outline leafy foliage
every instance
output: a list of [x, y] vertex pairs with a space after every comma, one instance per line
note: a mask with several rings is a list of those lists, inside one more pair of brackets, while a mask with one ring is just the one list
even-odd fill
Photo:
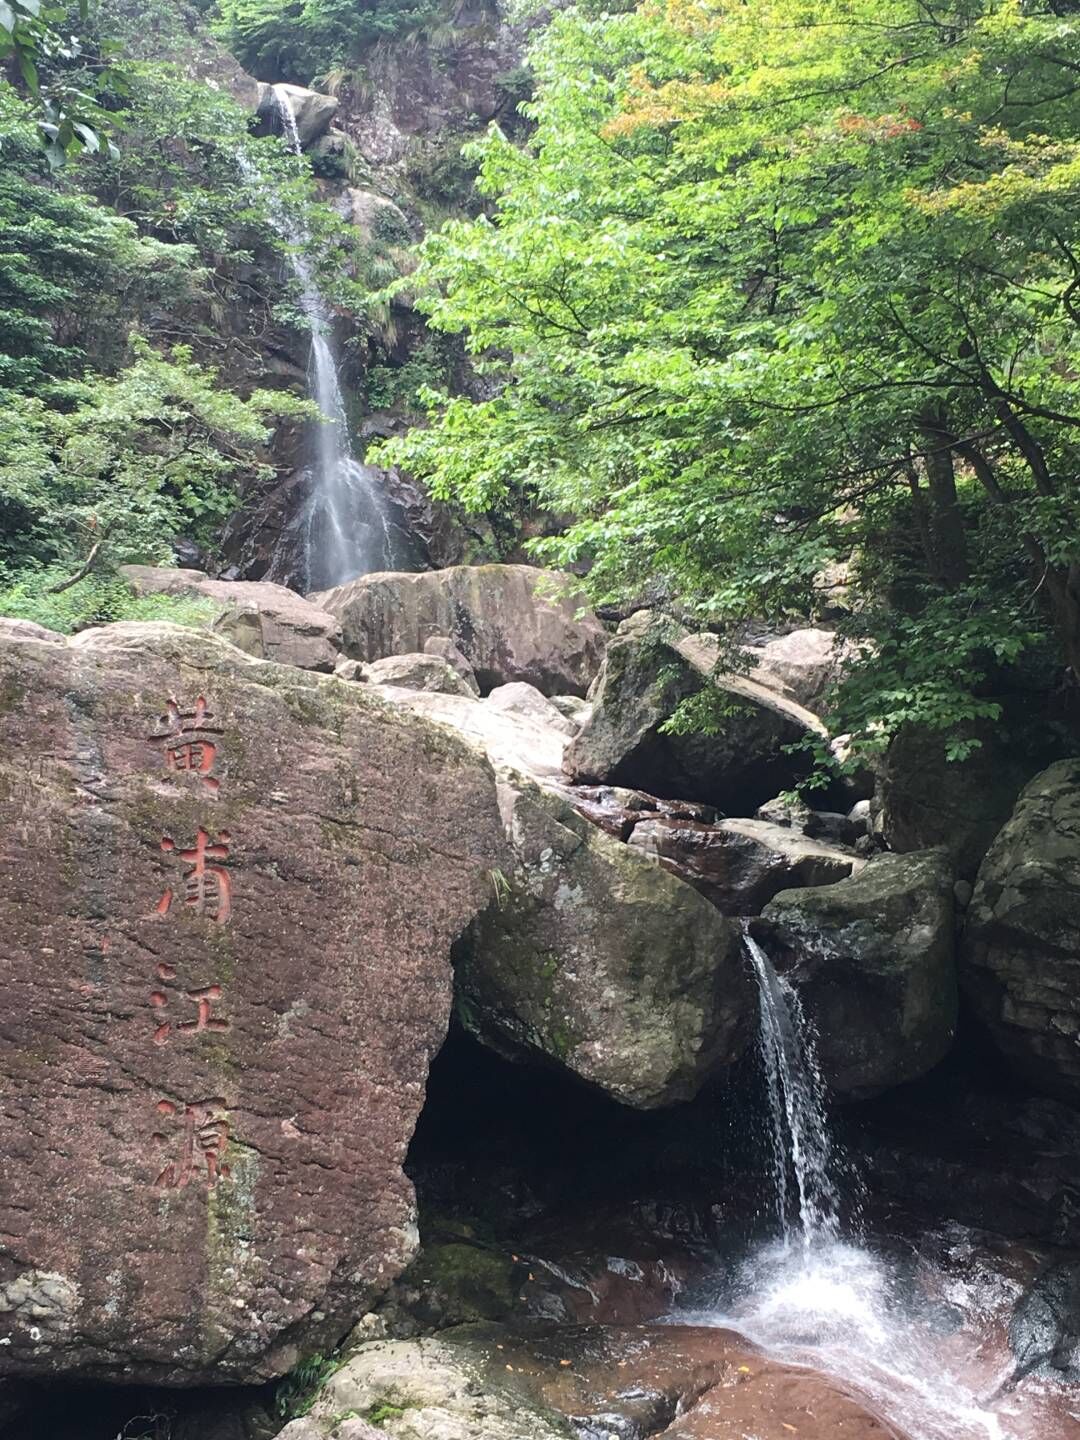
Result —
[[383, 445], [381, 457], [425, 476], [434, 493], [485, 509], [522, 485], [576, 522], [542, 552], [560, 561], [589, 561], [593, 593], [608, 600], [660, 581], [701, 623], [719, 628], [745, 616], [807, 614], [847, 588], [847, 629], [865, 648], [840, 702], [838, 722], [873, 747], [909, 721], [948, 733], [987, 710], [997, 671], [1053, 634], [1058, 656], [1080, 673], [1080, 303], [1080, 16], [1056, 0], [953, 0], [931, 12], [914, 0], [670, 1], [618, 15], [559, 14], [534, 53], [536, 134], [522, 150], [495, 129], [475, 151], [494, 216], [449, 224], [426, 242], [410, 284], [437, 328], [464, 336], [491, 388], [480, 403], [427, 390], [430, 427]]
[[258, 450], [268, 437], [267, 418], [278, 413], [307, 413], [309, 404], [279, 393], [258, 392], [245, 402], [219, 386], [215, 373], [198, 365], [182, 347], [166, 358], [137, 343], [135, 362], [114, 379], [70, 387], [74, 408], [60, 411], [31, 396], [12, 396], [0, 416], [0, 564], [20, 593], [42, 594], [50, 582], [42, 573], [64, 567], [71, 572], [91, 558], [101, 571], [123, 563], [171, 563], [173, 537], [184, 535], [210, 544], [221, 521], [233, 506], [235, 482], [244, 471], [258, 468]]
[[220, 0], [221, 32], [245, 67], [261, 78], [273, 81], [288, 80], [308, 85], [314, 78], [355, 61], [370, 45], [381, 39], [412, 30], [434, 19], [440, 11], [438, 0]]
[[[34, 102], [38, 135], [50, 167], [57, 170], [79, 151], [95, 154], [103, 148], [102, 133], [108, 129], [110, 117], [99, 102], [96, 85], [87, 90], [70, 80], [66, 71], [84, 57], [81, 39], [72, 32], [66, 7], [48, 4], [46, 0], [0, 0], [0, 62], [11, 60], [21, 83]], [[108, 52], [100, 52], [95, 56], [100, 81], [118, 82], [118, 75], [109, 71]], [[78, 17], [87, 20], [88, 0], [78, 0]]]
[[[62, 397], [64, 382], [80, 370], [92, 348], [106, 364], [106, 352], [123, 354], [127, 322], [147, 306], [186, 293], [194, 281], [191, 250], [141, 238], [134, 224], [81, 196], [54, 190], [16, 164], [0, 170], [0, 397], [6, 390], [33, 391], [44, 397]], [[18, 132], [17, 117], [6, 116], [0, 102], [0, 137]]]

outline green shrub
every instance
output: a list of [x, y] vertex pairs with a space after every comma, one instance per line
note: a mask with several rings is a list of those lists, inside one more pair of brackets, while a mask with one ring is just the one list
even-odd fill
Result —
[[26, 619], [63, 634], [71, 634], [93, 625], [123, 620], [168, 621], [193, 628], [207, 627], [220, 608], [208, 599], [155, 595], [136, 597], [121, 577], [114, 573], [89, 576], [60, 593], [49, 593], [51, 588], [67, 579], [64, 572], [55, 568], [23, 573], [13, 578], [0, 575], [0, 617]]

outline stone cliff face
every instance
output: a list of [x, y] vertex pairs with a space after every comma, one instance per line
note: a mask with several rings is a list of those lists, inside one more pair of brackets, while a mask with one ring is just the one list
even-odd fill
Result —
[[503, 844], [490, 767], [459, 741], [338, 681], [249, 660], [224, 642], [169, 626], [91, 630], [70, 645], [36, 637], [3, 639], [0, 651], [4, 746], [0, 769], [0, 972], [3, 976], [0, 1263], [1, 1371], [180, 1383], [250, 1381], [284, 1372], [302, 1354], [331, 1345], [409, 1260], [417, 1242], [412, 1188], [400, 1169], [423, 1099], [428, 1062], [445, 1035], [451, 996], [450, 945], [486, 901]]

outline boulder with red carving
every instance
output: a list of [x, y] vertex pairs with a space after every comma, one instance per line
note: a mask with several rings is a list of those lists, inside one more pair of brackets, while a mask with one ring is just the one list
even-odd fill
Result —
[[450, 947], [487, 900], [504, 845], [490, 766], [457, 738], [342, 681], [253, 660], [217, 637], [168, 625], [121, 624], [86, 632], [68, 643], [16, 631], [0, 636], [0, 1200], [0, 1375], [76, 1376], [173, 1384], [252, 1382], [284, 1373], [303, 1355], [332, 1346], [413, 1256], [415, 1196], [401, 1166], [424, 1096], [429, 1060], [445, 1036], [451, 1001]]

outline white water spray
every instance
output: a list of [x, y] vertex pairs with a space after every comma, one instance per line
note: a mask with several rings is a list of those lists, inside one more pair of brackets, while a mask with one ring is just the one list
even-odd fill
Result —
[[875, 1252], [858, 1236], [842, 1239], [836, 1151], [830, 1135], [824, 1089], [815, 1056], [814, 1039], [795, 986], [777, 972], [760, 946], [747, 934], [745, 945], [759, 985], [760, 1042], [765, 1074], [780, 1239], [757, 1249], [705, 1306], [671, 1316], [680, 1323], [708, 1324], [738, 1330], [778, 1359], [828, 1375], [863, 1392], [870, 1406], [911, 1440], [1038, 1440], [1018, 1395], [993, 1406], [980, 1398], [997, 1390], [1007, 1358], [981, 1358], [979, 1351], [992, 1324], [1001, 1330], [1016, 1293], [998, 1274], [969, 1260], [962, 1282], [922, 1256], [904, 1268], [896, 1257]]
[[[798, 992], [774, 967], [749, 932], [744, 940], [757, 980], [760, 1000], [759, 1041], [765, 1071], [770, 1115], [773, 1172], [778, 1216], [785, 1243], [800, 1242], [805, 1250], [824, 1238], [835, 1239], [839, 1232], [839, 1198], [832, 1174], [833, 1144], [827, 1120], [824, 1093], [810, 1032]], [[791, 1204], [790, 1179], [793, 1174], [797, 1200], [797, 1226], [789, 1211]]]
[[[310, 328], [309, 388], [323, 418], [318, 427], [312, 483], [302, 519], [308, 590], [325, 589], [362, 574], [395, 568], [395, 547], [379, 470], [356, 461], [352, 453], [346, 410], [341, 390], [331, 322], [305, 252], [307, 237], [298, 221], [277, 204], [270, 208], [276, 228], [288, 244], [289, 262], [297, 280], [301, 307]], [[275, 86], [272, 93], [284, 136], [295, 154], [302, 154], [301, 140], [288, 91]]]

